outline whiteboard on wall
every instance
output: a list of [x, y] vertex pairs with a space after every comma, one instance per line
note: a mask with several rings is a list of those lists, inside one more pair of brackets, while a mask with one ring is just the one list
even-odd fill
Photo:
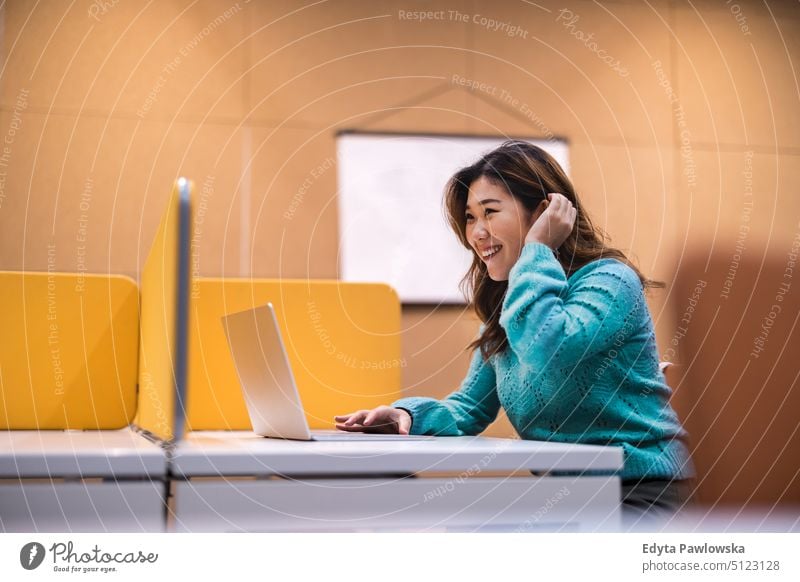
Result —
[[[465, 299], [458, 287], [471, 263], [471, 253], [461, 245], [447, 223], [443, 205], [443, 196], [446, 183], [457, 170], [476, 161], [483, 155], [503, 143], [506, 138], [429, 135], [342, 133], [337, 137], [339, 226], [340, 245], [339, 272], [341, 279], [350, 282], [384, 282], [395, 288], [403, 303], [464, 303]], [[565, 140], [527, 140], [544, 149], [554, 157], [569, 175], [568, 150]]]

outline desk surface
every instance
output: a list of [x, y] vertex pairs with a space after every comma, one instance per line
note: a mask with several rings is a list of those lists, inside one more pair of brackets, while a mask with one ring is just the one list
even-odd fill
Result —
[[161, 448], [130, 429], [118, 430], [79, 431], [75, 430], [59, 431], [14, 430], [0, 432], [0, 478], [36, 478], [105, 477], [126, 478], [147, 477], [156, 478], [166, 476], [166, 454]]
[[493, 471], [576, 471], [591, 470], [611, 473], [622, 468], [623, 454], [622, 448], [469, 436], [463, 437], [437, 437], [429, 440], [389, 441], [296, 441], [262, 438], [249, 431], [200, 431], [191, 433], [175, 448], [171, 469], [176, 475], [185, 477], [223, 475], [227, 476], [246, 475], [338, 475], [412, 474], [427, 471], [470, 471], [474, 475], [482, 470]]

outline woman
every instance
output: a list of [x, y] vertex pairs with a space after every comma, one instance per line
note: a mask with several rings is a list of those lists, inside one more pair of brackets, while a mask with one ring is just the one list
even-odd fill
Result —
[[521, 439], [614, 445], [624, 449], [623, 508], [629, 514], [646, 512], [650, 515], [677, 510], [686, 500], [693, 471], [683, 439], [687, 436], [669, 402], [671, 392], [659, 367], [654, 328], [643, 293], [645, 289], [664, 285], [647, 279], [619, 250], [607, 246], [581, 206], [571, 182], [556, 161], [542, 149], [522, 141], [510, 141], [454, 175], [447, 186], [445, 198], [449, 222], [462, 244], [473, 251], [473, 264], [462, 282], [482, 323], [479, 337], [470, 346], [474, 351], [469, 371], [460, 388], [441, 401], [425, 397], [402, 398], [390, 405], [334, 417], [339, 429], [349, 431], [394, 432], [403, 434], [478, 435], [496, 418], [501, 405]]

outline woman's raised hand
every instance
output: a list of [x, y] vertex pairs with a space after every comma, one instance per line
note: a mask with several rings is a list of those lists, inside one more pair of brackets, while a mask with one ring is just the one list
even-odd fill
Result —
[[558, 249], [568, 237], [573, 230], [577, 215], [577, 210], [571, 202], [563, 195], [559, 193], [548, 193], [549, 202], [546, 208], [531, 227], [526, 236], [525, 243], [532, 242], [538, 242], [546, 245], [554, 250]]
[[409, 435], [412, 421], [410, 414], [403, 409], [382, 405], [370, 410], [361, 410], [348, 414], [335, 416], [336, 428], [345, 431], [354, 431], [399, 434]]

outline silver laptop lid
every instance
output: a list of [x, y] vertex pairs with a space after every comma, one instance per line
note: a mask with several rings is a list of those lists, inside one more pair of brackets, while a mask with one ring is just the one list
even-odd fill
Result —
[[262, 436], [290, 439], [312, 440], [300, 398], [280, 333], [274, 308], [271, 303], [256, 308], [224, 316], [222, 322], [243, 392], [250, 419], [255, 433]]

